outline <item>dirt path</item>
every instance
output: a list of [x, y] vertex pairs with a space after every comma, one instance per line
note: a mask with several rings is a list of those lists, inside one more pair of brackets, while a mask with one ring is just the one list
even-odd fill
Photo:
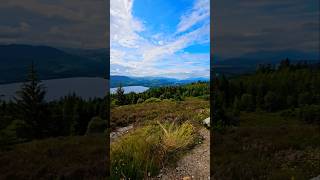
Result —
[[201, 137], [202, 135], [204, 139], [203, 142], [195, 147], [177, 163], [177, 167], [175, 168], [166, 168], [162, 169], [160, 175], [159, 173], [158, 179], [169, 180], [178, 179], [189, 180], [193, 179], [198, 180], [202, 180], [209, 179], [210, 173], [210, 132], [207, 128], [202, 128], [200, 131]]

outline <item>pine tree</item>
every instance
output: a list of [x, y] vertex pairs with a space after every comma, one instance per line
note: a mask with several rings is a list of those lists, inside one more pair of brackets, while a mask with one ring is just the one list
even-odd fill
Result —
[[45, 122], [46, 124], [45, 113], [45, 103], [44, 99], [46, 93], [45, 88], [38, 79], [33, 62], [32, 62], [28, 76], [26, 82], [21, 86], [21, 90], [17, 92], [17, 96], [15, 100], [18, 106], [18, 114], [19, 118], [25, 122], [28, 127], [29, 134], [29, 138], [40, 138], [44, 135], [46, 127]]
[[126, 98], [124, 94], [124, 89], [123, 89], [121, 84], [120, 84], [116, 91], [116, 97], [118, 106], [119, 105], [125, 105], [126, 103]]

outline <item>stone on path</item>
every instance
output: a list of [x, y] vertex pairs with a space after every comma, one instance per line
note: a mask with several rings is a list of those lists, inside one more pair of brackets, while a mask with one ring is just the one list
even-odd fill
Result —
[[203, 119], [203, 124], [207, 126], [208, 127], [210, 127], [210, 117], [206, 118], [204, 121]]

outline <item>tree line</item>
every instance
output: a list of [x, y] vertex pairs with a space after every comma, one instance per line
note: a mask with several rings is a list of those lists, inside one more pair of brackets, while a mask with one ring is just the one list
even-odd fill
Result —
[[241, 111], [245, 111], [252, 112], [262, 110], [262, 111], [273, 112], [282, 111], [284, 116], [295, 116], [308, 122], [313, 123], [320, 123], [320, 63], [313, 64], [303, 61], [293, 64], [291, 64], [289, 59], [284, 59], [280, 64], [276, 66], [268, 64], [259, 65], [255, 73], [251, 74], [242, 75], [235, 77], [217, 76], [214, 82], [215, 90], [214, 94], [216, 107], [215, 111], [216, 115], [217, 123], [221, 123], [226, 125], [231, 124], [233, 120], [227, 117], [228, 116], [226, 112], [232, 112], [231, 117], [237, 117]]
[[107, 108], [107, 98], [97, 98], [86, 100], [73, 94], [63, 97], [59, 100], [48, 102], [45, 101], [46, 89], [38, 78], [33, 64], [32, 63], [26, 82], [21, 87], [13, 101], [0, 101], [0, 142], [1, 146], [37, 139], [41, 139], [51, 137], [77, 135], [83, 135], [90, 132], [87, 131], [98, 129], [93, 126], [102, 125], [106, 130]]
[[209, 96], [210, 92], [209, 88], [209, 84], [208, 82], [204, 82], [198, 81], [200, 82], [197, 82], [185, 85], [175, 86], [155, 87], [148, 90], [142, 93], [138, 93], [132, 92], [125, 94], [124, 90], [121, 85], [117, 88], [117, 90], [115, 94], [111, 94], [111, 100], [112, 106], [119, 105], [125, 105], [141, 103], [151, 101], [159, 101], [165, 99], [171, 99], [176, 101], [180, 101], [184, 99], [186, 97], [201, 97], [207, 100], [209, 100]]

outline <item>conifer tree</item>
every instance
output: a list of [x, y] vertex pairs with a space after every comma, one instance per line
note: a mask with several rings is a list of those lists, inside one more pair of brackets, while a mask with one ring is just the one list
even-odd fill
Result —
[[118, 105], [124, 105], [126, 102], [126, 98], [124, 94], [124, 89], [123, 89], [121, 84], [120, 84], [116, 91], [116, 97]]
[[18, 106], [18, 114], [19, 118], [25, 122], [27, 126], [29, 133], [29, 138], [39, 138], [43, 137], [46, 128], [45, 109], [45, 103], [44, 99], [46, 94], [45, 87], [41, 83], [41, 82], [38, 78], [35, 70], [34, 63], [32, 62], [28, 76], [26, 82], [21, 86], [21, 90], [17, 92], [17, 96], [15, 100]]

